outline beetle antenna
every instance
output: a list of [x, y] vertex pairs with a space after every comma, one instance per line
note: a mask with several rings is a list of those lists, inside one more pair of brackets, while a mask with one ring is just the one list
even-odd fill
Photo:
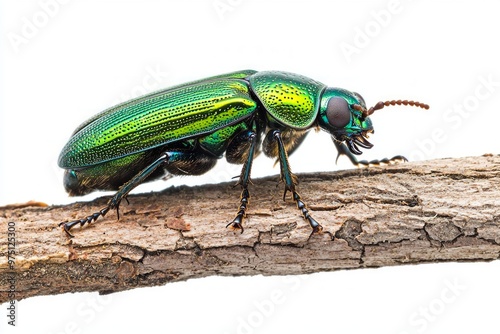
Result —
[[379, 110], [387, 106], [402, 105], [419, 107], [425, 109], [429, 109], [429, 105], [417, 101], [399, 100], [390, 100], [392, 101], [379, 102], [374, 106], [367, 110], [363, 110], [363, 116], [366, 117], [371, 115], [377, 110]]

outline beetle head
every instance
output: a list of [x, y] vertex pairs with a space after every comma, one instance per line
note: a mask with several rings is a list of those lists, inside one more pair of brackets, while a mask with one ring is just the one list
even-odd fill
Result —
[[426, 109], [430, 107], [423, 103], [405, 100], [396, 100], [379, 102], [372, 107], [367, 109], [364, 99], [357, 93], [338, 88], [326, 88], [322, 95], [318, 121], [319, 126], [330, 133], [335, 140], [345, 142], [351, 152], [358, 155], [362, 153], [358, 146], [369, 149], [374, 146], [367, 139], [369, 134], [374, 132], [370, 117], [375, 111], [391, 105], [406, 105], [420, 107]]

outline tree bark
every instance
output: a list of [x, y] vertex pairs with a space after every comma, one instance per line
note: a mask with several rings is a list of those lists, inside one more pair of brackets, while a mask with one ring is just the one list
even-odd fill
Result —
[[[487, 155], [479, 157], [445, 159], [315, 174], [299, 175], [301, 183], [298, 189], [312, 216], [324, 226], [323, 233], [311, 235], [311, 229], [289, 196], [283, 201], [283, 184], [276, 188], [277, 176], [256, 179], [250, 189], [251, 198], [242, 235], [225, 227], [238, 210], [240, 190], [229, 183], [191, 187], [171, 187], [162, 192], [129, 196], [130, 204], [123, 203], [120, 209], [120, 221], [112, 211], [96, 222], [73, 230], [74, 238], [68, 238], [58, 226], [59, 222], [84, 217], [105, 207], [107, 198], [100, 198], [88, 203], [76, 203], [65, 206], [35, 207], [0, 207], [0, 303], [11, 299], [13, 290], [17, 300], [32, 296], [84, 291], [107, 293], [213, 275], [279, 275], [302, 274], [324, 271], [446, 261], [490, 261], [500, 257], [500, 155]], [[15, 258], [9, 267], [7, 233], [9, 225], [15, 228]]]

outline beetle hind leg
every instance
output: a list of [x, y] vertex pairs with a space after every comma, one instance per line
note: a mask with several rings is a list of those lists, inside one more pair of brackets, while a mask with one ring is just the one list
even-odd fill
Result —
[[116, 208], [118, 220], [119, 218], [119, 206], [122, 200], [126, 198], [130, 191], [148, 179], [160, 166], [165, 165], [165, 169], [174, 174], [189, 174], [191, 175], [203, 173], [213, 167], [216, 162], [216, 158], [206, 155], [197, 151], [176, 151], [172, 151], [164, 152], [160, 157], [155, 160], [119, 188], [115, 195], [108, 201], [107, 206], [99, 211], [84, 218], [68, 222], [63, 222], [59, 224], [65, 231], [69, 237], [73, 237], [69, 230], [80, 223], [80, 226], [91, 223], [101, 217], [103, 217], [111, 210]]
[[82, 219], [60, 223], [59, 226], [63, 226], [64, 230], [69, 237], [74, 237], [70, 232], [71, 228], [79, 224], [82, 226], [88, 223], [91, 223], [100, 217], [104, 217], [109, 210], [116, 209], [118, 218], [119, 218], [119, 206], [122, 199], [126, 197], [131, 190], [140, 184], [158, 168], [162, 164], [169, 160], [169, 153], [164, 153], [152, 163], [137, 174], [137, 175], [120, 187], [116, 194], [109, 200], [107, 206], [99, 211], [88, 216]]

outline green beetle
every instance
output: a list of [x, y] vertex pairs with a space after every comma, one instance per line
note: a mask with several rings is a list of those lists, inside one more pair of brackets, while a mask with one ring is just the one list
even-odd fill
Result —
[[[58, 165], [65, 169], [64, 184], [66, 191], [72, 196], [83, 195], [98, 190], [117, 190], [105, 208], [82, 219], [61, 223], [69, 236], [71, 227], [92, 222], [112, 209], [118, 210], [120, 203], [132, 189], [142, 183], [158, 179], [168, 174], [179, 175], [199, 175], [209, 171], [224, 154], [229, 163], [243, 164], [238, 183], [242, 188], [240, 208], [235, 217], [227, 226], [243, 231], [242, 222], [246, 213], [249, 196], [248, 187], [253, 158], [262, 151], [269, 157], [278, 159], [280, 163], [280, 176], [285, 185], [284, 199], [289, 190], [302, 215], [316, 233], [322, 230], [321, 225], [312, 218], [296, 190], [297, 179], [290, 169], [287, 156], [295, 151], [311, 128], [320, 128], [330, 133], [339, 155], [346, 154], [355, 165], [370, 164], [365, 161], [358, 162], [354, 155], [362, 154], [358, 147], [369, 148], [373, 146], [365, 137], [374, 130], [368, 116], [387, 105], [408, 105], [429, 108], [425, 104], [404, 100], [380, 102], [368, 110], [362, 97], [357, 93], [338, 88], [331, 88], [304, 76], [285, 72], [245, 70], [212, 77], [176, 86], [123, 103], [99, 113], [82, 124], [76, 129], [59, 156]], [[405, 159], [399, 155], [390, 160]]]

